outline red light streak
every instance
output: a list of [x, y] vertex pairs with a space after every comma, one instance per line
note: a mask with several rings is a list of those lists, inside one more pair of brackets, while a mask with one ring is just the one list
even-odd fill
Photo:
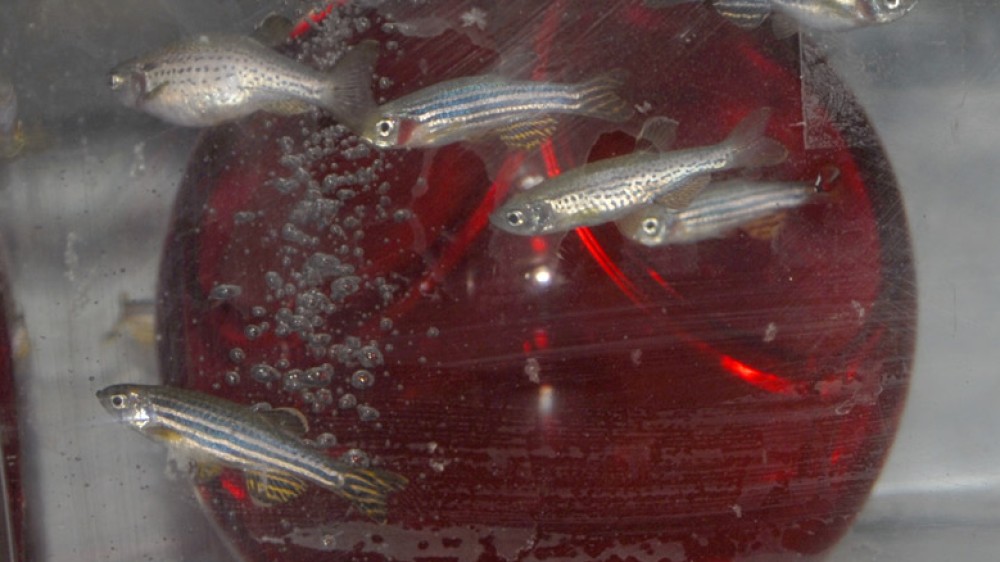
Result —
[[[744, 381], [751, 385], [771, 393], [780, 394], [796, 394], [792, 384], [779, 376], [756, 369], [729, 356], [724, 354], [719, 354], [720, 363], [723, 368]], [[711, 349], [707, 344], [703, 344], [710, 349]]]

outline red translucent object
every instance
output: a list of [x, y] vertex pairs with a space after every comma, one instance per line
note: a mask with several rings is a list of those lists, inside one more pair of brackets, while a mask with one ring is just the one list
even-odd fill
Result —
[[[827, 122], [814, 123], [839, 145], [807, 151], [802, 142], [802, 87], [797, 43], [729, 26], [706, 7], [695, 4], [654, 11], [640, 2], [611, 3], [601, 10], [555, 1], [510, 4], [511, 18], [486, 29], [498, 40], [492, 45], [460, 26], [432, 38], [406, 37], [382, 26], [380, 16], [371, 13], [367, 35], [399, 46], [384, 50], [376, 72], [393, 80], [379, 93], [390, 99], [445, 79], [489, 71], [513, 45], [527, 45], [535, 55], [534, 78], [573, 81], [604, 69], [625, 68], [631, 76], [625, 93], [649, 115], [667, 115], [679, 121], [678, 147], [718, 143], [744, 115], [764, 105], [774, 109], [768, 134], [789, 146], [788, 162], [749, 177], [809, 181], [837, 169], [828, 200], [791, 212], [777, 238], [762, 241], [740, 233], [695, 245], [647, 248], [625, 240], [613, 225], [575, 231], [564, 238], [519, 238], [490, 228], [487, 215], [525, 175], [551, 175], [584, 162], [632, 151], [641, 117], [620, 127], [561, 127], [549, 144], [527, 153], [506, 150], [487, 140], [430, 150], [376, 153], [333, 131], [329, 118], [260, 116], [206, 132], [194, 154], [176, 206], [161, 271], [161, 362], [168, 381], [240, 401], [298, 407], [309, 414], [312, 439], [327, 431], [338, 438], [330, 456], [361, 448], [378, 465], [409, 477], [409, 487], [390, 498], [388, 524], [373, 523], [332, 493], [318, 489], [285, 505], [255, 506], [234, 470], [197, 488], [209, 512], [247, 560], [745, 560], [795, 560], [823, 553], [843, 534], [861, 507], [886, 457], [904, 400], [914, 339], [914, 280], [906, 222], [890, 168], [866, 124], [852, 128], [850, 140]], [[374, 385], [351, 383], [358, 369], [374, 374]], [[848, 92], [838, 91], [839, 104], [855, 104]], [[451, 1], [453, 16], [470, 7]]]

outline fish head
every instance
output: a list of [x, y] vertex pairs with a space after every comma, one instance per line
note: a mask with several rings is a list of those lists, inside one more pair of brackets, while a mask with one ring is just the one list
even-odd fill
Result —
[[500, 207], [490, 216], [490, 220], [493, 225], [503, 231], [520, 235], [536, 235], [545, 233], [551, 230], [552, 209], [550, 205], [543, 201], [518, 201], [514, 200]]
[[360, 136], [375, 146], [382, 149], [399, 147], [414, 144], [427, 145], [419, 137], [417, 123], [411, 119], [401, 117], [390, 112], [376, 111], [372, 116], [366, 119], [361, 130]]
[[116, 67], [109, 72], [107, 77], [108, 85], [114, 95], [120, 102], [129, 107], [137, 108], [147, 92], [147, 80], [142, 64], [137, 62], [126, 62]]
[[914, 8], [918, 0], [865, 0], [866, 8], [866, 18], [873, 23], [887, 23], [895, 20], [901, 17]]
[[141, 385], [127, 384], [111, 385], [99, 391], [96, 395], [103, 407], [120, 422], [140, 430], [156, 420], [149, 397]]

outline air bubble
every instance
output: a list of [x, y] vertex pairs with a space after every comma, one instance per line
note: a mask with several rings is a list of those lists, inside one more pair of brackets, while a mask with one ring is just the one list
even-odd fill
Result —
[[325, 432], [318, 435], [315, 440], [316, 445], [321, 448], [329, 448], [337, 445], [337, 438], [333, 433]]
[[348, 393], [341, 396], [338, 401], [338, 408], [343, 409], [351, 409], [357, 407], [357, 398], [352, 394]]
[[438, 328], [432, 326], [432, 327], [428, 328], [426, 335], [430, 338], [436, 338], [440, 335], [440, 331]]
[[242, 293], [242, 289], [239, 285], [225, 284], [220, 284], [213, 287], [208, 296], [209, 300], [224, 301], [239, 297]]
[[237, 372], [233, 371], [227, 371], [224, 376], [225, 382], [230, 386], [237, 386], [240, 382], [240, 376]]
[[263, 363], [253, 365], [250, 370], [250, 375], [254, 380], [262, 383], [266, 383], [278, 380], [281, 376], [280, 372], [275, 368], [270, 365]]
[[232, 348], [229, 352], [229, 359], [234, 363], [239, 363], [243, 362], [246, 358], [246, 352], [241, 348]]
[[362, 422], [368, 422], [377, 420], [379, 418], [380, 414], [378, 410], [370, 406], [363, 404], [357, 406], [357, 410], [359, 417]]
[[254, 340], [258, 338], [262, 335], [263, 331], [258, 325], [249, 324], [244, 327], [244, 336], [250, 340]]
[[282, 377], [282, 385], [284, 390], [290, 392], [295, 392], [301, 390], [305, 387], [303, 379], [302, 370], [294, 369], [286, 372]]
[[382, 365], [385, 362], [383, 356], [377, 345], [373, 343], [358, 350], [355, 355], [359, 362], [362, 366], [369, 369]]
[[366, 468], [370, 467], [371, 463], [371, 460], [368, 454], [364, 451], [360, 449], [350, 449], [340, 456], [340, 461], [354, 466]]
[[352, 374], [350, 383], [355, 389], [362, 390], [370, 388], [375, 384], [375, 375], [371, 372], [367, 370], [361, 369]]
[[328, 385], [332, 380], [334, 373], [333, 365], [328, 364], [324, 364], [317, 367], [312, 367], [305, 371], [302, 381], [305, 385], [312, 387], [320, 387]]

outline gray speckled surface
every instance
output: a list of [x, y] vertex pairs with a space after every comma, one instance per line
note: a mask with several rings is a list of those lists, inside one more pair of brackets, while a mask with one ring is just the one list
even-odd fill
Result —
[[[51, 561], [224, 560], [226, 555], [188, 494], [165, 476], [162, 451], [138, 435], [112, 427], [92, 394], [99, 387], [122, 380], [154, 380], [152, 351], [124, 342], [103, 343], [101, 335], [115, 323], [121, 291], [139, 297], [152, 295], [160, 245], [172, 198], [195, 132], [170, 128], [115, 106], [98, 78], [112, 63], [187, 31], [247, 26], [267, 11], [263, 1], [152, 2], [141, 13], [126, 0], [6, 0], [0, 16], [0, 68], [13, 76], [22, 92], [25, 119], [65, 133], [51, 137], [47, 148], [0, 167], [0, 225], [12, 258], [11, 282], [32, 340], [31, 364], [21, 380], [25, 443], [24, 462], [34, 559]], [[894, 449], [874, 494], [858, 523], [832, 555], [832, 561], [993, 561], [1000, 550], [1000, 425], [997, 326], [1000, 315], [1000, 222], [997, 144], [1000, 137], [1000, 9], [989, 0], [923, 0], [916, 11], [895, 25], [838, 36], [816, 36], [867, 109], [896, 168], [910, 220], [917, 261], [920, 313], [916, 366], [908, 405]]]

